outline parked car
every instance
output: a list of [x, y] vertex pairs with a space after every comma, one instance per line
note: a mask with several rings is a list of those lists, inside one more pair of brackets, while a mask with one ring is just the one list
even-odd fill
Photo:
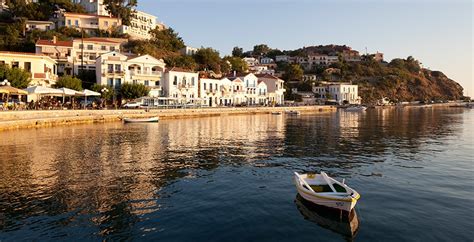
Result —
[[142, 105], [142, 103], [133, 101], [131, 102], [129, 102], [123, 105], [122, 107], [125, 108], [140, 108]]

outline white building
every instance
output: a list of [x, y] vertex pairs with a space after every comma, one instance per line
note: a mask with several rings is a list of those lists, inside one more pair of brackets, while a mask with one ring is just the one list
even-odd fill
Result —
[[268, 103], [268, 90], [267, 86], [265, 82], [259, 80], [258, 82], [256, 92], [257, 90], [257, 96], [256, 103], [259, 105], [267, 105]]
[[72, 59], [73, 47], [73, 41], [60, 41], [55, 37], [53, 37], [53, 40], [41, 40], [41, 39], [36, 42], [35, 49], [36, 54], [42, 54], [48, 56], [53, 59], [57, 62], [57, 73], [61, 74], [72, 75], [73, 71]]
[[73, 28], [77, 30], [82, 31], [90, 35], [96, 36], [99, 31], [103, 31], [110, 32], [118, 30], [121, 25], [121, 19], [113, 17], [91, 14], [74, 13], [70, 13], [62, 11], [56, 11], [52, 19], [51, 19], [55, 24], [57, 28], [63, 27]]
[[361, 104], [361, 99], [358, 93], [358, 85], [354, 85], [347, 83], [337, 83], [339, 84], [331, 83], [324, 85], [320, 86], [316, 86], [312, 88], [313, 93], [318, 94], [319, 98], [324, 99], [329, 101], [333, 101], [339, 104]]
[[199, 92], [199, 88], [198, 73], [179, 68], [172, 68], [166, 70], [164, 74], [163, 84], [164, 96], [176, 99], [177, 102], [182, 104], [199, 103], [200, 105]]
[[51, 58], [51, 57], [40, 54], [19, 52], [12, 52], [0, 51], [0, 65], [6, 65], [12, 68], [20, 68], [30, 73], [31, 75], [31, 80], [30, 85], [50, 86], [55, 84], [58, 78], [57, 74], [57, 70], [56, 61]]
[[233, 104], [233, 95], [234, 97], [232, 82], [230, 79], [226, 78], [222, 78], [220, 81], [221, 89], [221, 105], [225, 106], [229, 106]]
[[149, 39], [153, 36], [149, 32], [157, 27], [162, 30], [166, 27], [162, 24], [157, 22], [157, 17], [155, 16], [141, 11], [135, 10], [132, 14], [130, 20], [130, 25], [121, 25], [121, 33], [129, 35], [131, 39]]
[[43, 21], [31, 20], [27, 20], [25, 24], [26, 31], [31, 31], [35, 30], [46, 31], [55, 29], [55, 25], [54, 22], [50, 21]]
[[275, 61], [278, 62], [288, 62], [289, 60], [289, 56], [285, 55], [278, 55], [275, 57]]
[[228, 79], [231, 80], [232, 84], [232, 105], [237, 105], [247, 104], [247, 100], [246, 95], [247, 91], [244, 82], [240, 78], [236, 77], [232, 77]]
[[198, 49], [198, 48], [191, 47], [189, 46], [185, 46], [184, 48], [180, 49], [180, 53], [183, 55], [193, 55], [197, 53]]
[[258, 75], [258, 81], [260, 81], [264, 82], [267, 86], [267, 88], [268, 104], [273, 105], [283, 105], [284, 103], [284, 94], [286, 91], [284, 87], [284, 80], [274, 76], [266, 74], [262, 75]]
[[266, 57], [264, 57], [260, 59], [260, 64], [271, 64], [276, 62], [271, 58], [267, 57]]
[[149, 55], [135, 56], [128, 56], [115, 51], [101, 55], [96, 61], [96, 76], [98, 84], [111, 86], [119, 89], [121, 85], [125, 83], [142, 84], [150, 88], [150, 92], [149, 96], [156, 97], [163, 95], [162, 82], [162, 78], [165, 68], [165, 64], [163, 60], [159, 60]]
[[73, 39], [72, 61], [74, 68], [73, 68], [76, 75], [81, 70], [85, 70], [96, 71], [96, 59], [101, 55], [110, 52], [115, 51], [120, 52], [122, 45], [128, 41], [127, 39], [107, 38], [86, 38], [82, 39]]
[[105, 5], [103, 4], [103, 0], [71, 0], [75, 3], [82, 5], [86, 11], [87, 12], [92, 14], [99, 15], [108, 16], [109, 14], [109, 12], [105, 9]]
[[243, 58], [243, 59], [247, 64], [248, 67], [252, 67], [258, 65], [259, 63], [258, 59], [251, 57], [247, 57]]
[[201, 78], [199, 81], [199, 97], [203, 100], [205, 105], [210, 107], [214, 107], [222, 105], [221, 103], [222, 91], [221, 83], [219, 79], [215, 79]]

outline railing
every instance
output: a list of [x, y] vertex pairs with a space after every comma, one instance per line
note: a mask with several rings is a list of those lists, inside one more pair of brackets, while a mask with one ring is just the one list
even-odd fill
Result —
[[104, 74], [116, 74], [123, 75], [124, 73], [124, 71], [122, 70], [111, 70], [103, 69], [102, 72]]
[[129, 70], [130, 75], [134, 75], [149, 76], [161, 76], [162, 74], [162, 72], [158, 71], [149, 71], [133, 70]]

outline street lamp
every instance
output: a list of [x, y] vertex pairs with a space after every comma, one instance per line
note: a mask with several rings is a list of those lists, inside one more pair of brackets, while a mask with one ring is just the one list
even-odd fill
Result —
[[106, 105], [106, 98], [104, 96], [105, 94], [109, 92], [109, 91], [108, 89], [104, 87], [104, 88], [101, 89], [102, 96], [103, 102], [103, 106], [105, 109]]
[[12, 84], [6, 79], [4, 79], [1, 83], [0, 81], [0, 85], [5, 86], [9, 86]]

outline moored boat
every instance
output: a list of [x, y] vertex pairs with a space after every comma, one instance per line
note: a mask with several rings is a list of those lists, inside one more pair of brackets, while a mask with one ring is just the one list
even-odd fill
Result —
[[349, 107], [348, 107], [344, 110], [349, 111], [366, 111], [367, 108], [363, 106], [351, 106]]
[[122, 120], [126, 123], [155, 123], [159, 122], [159, 118], [157, 117], [152, 117], [148, 118], [125, 118]]
[[273, 115], [281, 115], [282, 113], [283, 112], [275, 111], [270, 113]]
[[340, 182], [328, 176], [324, 171], [319, 174], [299, 174], [295, 172], [294, 179], [298, 193], [306, 200], [322, 206], [338, 209], [349, 212], [354, 208], [357, 202], [360, 197], [359, 193], [342, 182]]

